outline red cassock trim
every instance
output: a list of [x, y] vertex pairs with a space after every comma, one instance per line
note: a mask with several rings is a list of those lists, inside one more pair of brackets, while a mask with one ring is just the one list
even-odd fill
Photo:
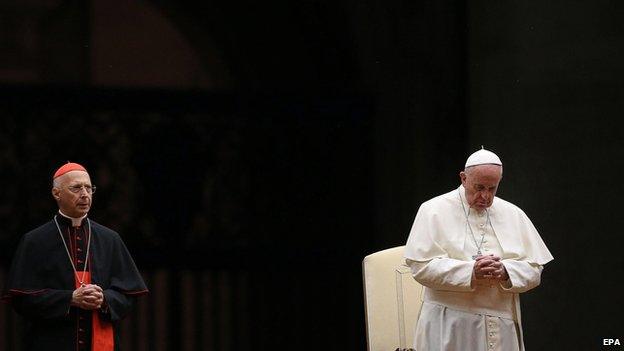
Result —
[[6, 294], [1, 297], [0, 300], [6, 303], [10, 303], [11, 299], [12, 300], [13, 296], [20, 295], [37, 295], [42, 293], [48, 290], [49, 289], [31, 290], [25, 290], [9, 289]]
[[19, 295], [35, 295], [40, 294], [48, 290], [49, 289], [31, 290], [24, 290], [10, 289], [9, 292], [10, 294]]
[[146, 294], [150, 291], [146, 290], [142, 290], [138, 291], [122, 291], [123, 294], [128, 295], [141, 295]]

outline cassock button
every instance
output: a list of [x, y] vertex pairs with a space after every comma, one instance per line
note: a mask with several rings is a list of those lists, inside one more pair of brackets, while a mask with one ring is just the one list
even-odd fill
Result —
[[82, 249], [81, 248], [77, 248], [77, 249], [78, 252], [82, 252]]
[[76, 239], [78, 240], [82, 240], [80, 236], [77, 236]]
[[84, 344], [84, 341], [80, 340], [79, 343], [80, 344]]
[[480, 225], [479, 223], [479, 227], [483, 228], [485, 224], [484, 223], [481, 223]]
[[79, 332], [84, 332], [84, 329], [80, 328], [79, 327]]

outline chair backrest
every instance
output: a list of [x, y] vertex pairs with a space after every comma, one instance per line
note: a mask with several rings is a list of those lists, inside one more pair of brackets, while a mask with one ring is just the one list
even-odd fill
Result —
[[413, 347], [413, 338], [417, 320], [422, 303], [422, 286], [415, 281], [408, 266], [406, 266], [403, 256], [404, 246], [400, 246], [377, 252], [365, 257], [363, 261], [363, 269], [365, 304], [367, 341], [368, 351], [393, 351], [398, 348], [403, 349]]

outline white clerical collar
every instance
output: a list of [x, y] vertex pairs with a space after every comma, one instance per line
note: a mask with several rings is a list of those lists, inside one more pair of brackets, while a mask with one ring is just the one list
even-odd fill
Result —
[[81, 225], [82, 221], [87, 215], [86, 213], [84, 216], [77, 218], [71, 217], [66, 215], [60, 210], [59, 209], [59, 214], [66, 218], [71, 220], [72, 222], [72, 226], [77, 227], [78, 227]]

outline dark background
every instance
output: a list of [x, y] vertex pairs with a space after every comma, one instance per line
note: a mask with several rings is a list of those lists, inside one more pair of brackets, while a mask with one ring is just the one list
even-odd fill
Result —
[[[544, 271], [541, 287], [522, 295], [525, 342], [528, 350], [600, 350], [603, 338], [624, 338], [622, 294], [624, 195], [621, 179], [624, 145], [621, 117], [624, 95], [624, 4], [614, 1], [509, 2], [339, 0], [331, 1], [111, 1], [32, 0], [0, 4], [0, 175], [3, 185], [0, 206], [0, 279], [4, 276], [16, 243], [21, 234], [51, 218], [55, 209], [49, 193], [51, 173], [68, 159], [86, 165], [98, 187], [91, 218], [120, 232], [152, 290], [123, 325], [123, 341], [126, 350], [366, 349], [361, 269], [361, 258], [375, 251], [404, 244], [419, 203], [458, 186], [457, 175], [468, 155], [483, 145], [499, 154], [506, 168], [498, 195], [520, 206], [529, 215], [555, 257]], [[0, 350], [18, 348], [21, 323], [6, 305], [0, 305]]]

